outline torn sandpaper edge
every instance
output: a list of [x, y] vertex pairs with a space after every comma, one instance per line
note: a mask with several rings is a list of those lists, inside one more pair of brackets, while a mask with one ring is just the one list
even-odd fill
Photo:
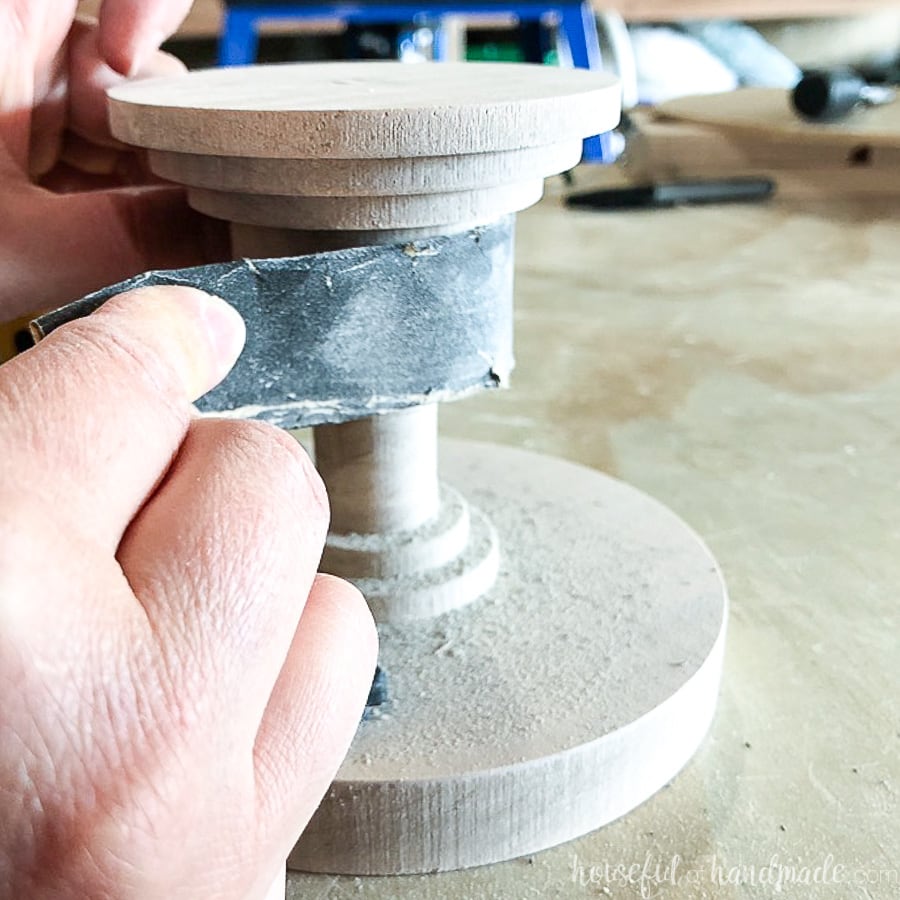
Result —
[[37, 319], [31, 327], [39, 339], [70, 320], [90, 314], [112, 296], [136, 288], [155, 285], [186, 285], [219, 295], [236, 307], [248, 325], [244, 352], [227, 378], [198, 402], [200, 411], [233, 417], [260, 419], [288, 428], [341, 422], [424, 403], [458, 398], [477, 390], [505, 385], [513, 365], [512, 326], [513, 216], [496, 223], [448, 236], [394, 245], [370, 246], [282, 259], [245, 260], [178, 270], [148, 272], [99, 291]]

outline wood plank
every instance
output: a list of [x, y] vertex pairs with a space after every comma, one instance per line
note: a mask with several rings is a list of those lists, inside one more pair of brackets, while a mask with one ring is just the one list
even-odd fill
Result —
[[900, 133], [895, 126], [898, 107], [867, 111], [838, 125], [818, 126], [794, 120], [782, 106], [777, 92], [745, 90], [733, 96], [735, 103], [723, 106], [715, 96], [673, 101], [654, 110], [641, 110], [630, 113], [637, 132], [630, 137], [623, 163], [628, 177], [636, 182], [756, 176], [774, 179], [782, 196], [881, 196], [900, 193]]

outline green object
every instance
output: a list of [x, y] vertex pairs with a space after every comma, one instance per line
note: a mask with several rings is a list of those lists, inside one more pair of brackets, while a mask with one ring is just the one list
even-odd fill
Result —
[[[524, 62], [524, 54], [519, 44], [506, 42], [502, 43], [493, 42], [470, 45], [466, 47], [466, 60], [471, 61], [510, 62]], [[556, 49], [550, 49], [544, 54], [543, 61], [544, 65], [559, 66], [559, 57]]]
[[466, 59], [470, 61], [501, 62], [524, 62], [524, 55], [520, 46], [514, 42], [486, 42], [466, 46]]

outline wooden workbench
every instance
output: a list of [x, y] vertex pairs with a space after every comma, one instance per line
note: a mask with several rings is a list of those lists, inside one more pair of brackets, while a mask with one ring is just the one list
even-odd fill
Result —
[[[873, 205], [759, 206], [609, 214], [567, 211], [552, 197], [520, 217], [517, 257], [517, 367], [512, 390], [447, 405], [441, 411], [445, 434], [535, 449], [613, 473], [668, 503], [702, 534], [722, 564], [733, 600], [719, 713], [704, 748], [670, 786], [626, 818], [592, 835], [525, 860], [444, 875], [367, 879], [292, 876], [289, 898], [459, 900], [592, 897], [736, 900], [774, 898], [891, 900], [900, 895], [900, 531], [900, 253], [900, 212]], [[817, 867], [825, 883], [791, 884], [790, 877], [814, 879]], [[785, 878], [781, 895], [763, 878]], [[674, 862], [678, 886], [666, 881]]]

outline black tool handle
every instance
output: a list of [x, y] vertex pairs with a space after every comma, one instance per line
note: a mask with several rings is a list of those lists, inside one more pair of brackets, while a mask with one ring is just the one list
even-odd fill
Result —
[[869, 85], [859, 73], [848, 67], [807, 71], [795, 87], [791, 96], [794, 109], [804, 119], [816, 122], [829, 122], [836, 121], [846, 116], [858, 105], [888, 102], [894, 94], [890, 90]]
[[774, 185], [769, 179], [746, 177], [723, 179], [701, 180], [649, 184], [597, 190], [569, 195], [564, 200], [569, 207], [608, 210], [660, 208], [684, 205], [758, 201], [768, 198], [774, 192]]

